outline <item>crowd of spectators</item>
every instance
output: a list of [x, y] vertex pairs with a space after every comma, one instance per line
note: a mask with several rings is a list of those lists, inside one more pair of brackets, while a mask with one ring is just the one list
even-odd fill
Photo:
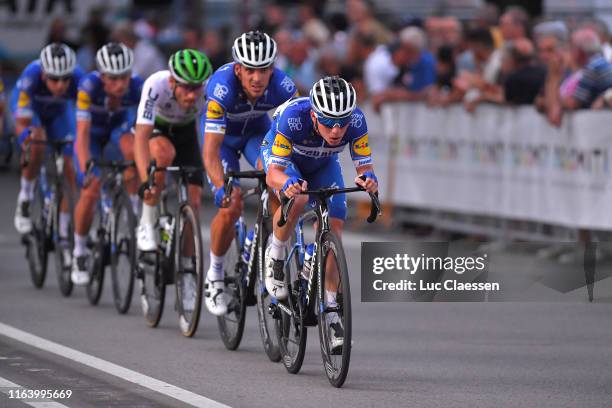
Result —
[[47, 41], [62, 41], [78, 48], [78, 63], [86, 70], [95, 69], [94, 52], [108, 40], [122, 41], [135, 50], [135, 72], [144, 77], [165, 67], [168, 54], [181, 46], [204, 50], [216, 68], [231, 60], [230, 48], [233, 37], [242, 30], [261, 29], [274, 37], [278, 45], [277, 66], [293, 78], [302, 94], [306, 94], [316, 80], [325, 75], [339, 75], [352, 82], [362, 102], [368, 99], [376, 111], [384, 103], [398, 101], [422, 101], [438, 107], [461, 102], [470, 113], [483, 102], [514, 105], [533, 105], [555, 125], [560, 125], [564, 111], [585, 108], [603, 109], [612, 105], [612, 49], [606, 24], [593, 18], [562, 21], [529, 16], [521, 7], [512, 6], [502, 11], [489, 2], [468, 21], [447, 15], [435, 15], [419, 18], [380, 19], [370, 0], [347, 0], [334, 8], [325, 1], [295, 2], [274, 0], [264, 2], [263, 7], [248, 11], [241, 24], [219, 30], [192, 18], [179, 26], [155, 17], [155, 12], [148, 14], [138, 13], [111, 25], [100, 8], [92, 11], [79, 32], [78, 43], [67, 38], [65, 24], [58, 18], [51, 26]]

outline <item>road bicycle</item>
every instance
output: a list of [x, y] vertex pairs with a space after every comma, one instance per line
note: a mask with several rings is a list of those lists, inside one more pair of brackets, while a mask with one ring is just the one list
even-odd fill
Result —
[[[340, 188], [332, 187], [301, 192], [315, 198], [315, 208], [300, 216], [295, 229], [294, 242], [290, 247], [284, 264], [285, 278], [289, 293], [288, 298], [272, 306], [272, 312], [276, 320], [276, 328], [283, 363], [289, 373], [298, 373], [302, 365], [306, 349], [307, 327], [318, 326], [321, 353], [326, 374], [329, 381], [334, 387], [341, 387], [347, 377], [350, 362], [352, 327], [351, 301], [348, 269], [342, 243], [330, 228], [327, 199], [337, 194], [364, 191], [363, 187]], [[328, 303], [325, 294], [326, 276], [337, 271], [336, 304]], [[377, 194], [370, 194], [371, 202], [371, 211], [367, 221], [372, 224], [382, 212]], [[281, 195], [281, 217], [277, 225], [283, 227], [294, 201]], [[306, 244], [304, 237], [304, 224], [312, 221], [316, 222], [315, 243]], [[332, 330], [343, 339], [341, 344], [333, 343]], [[337, 319], [333, 319], [332, 313], [337, 314]]]

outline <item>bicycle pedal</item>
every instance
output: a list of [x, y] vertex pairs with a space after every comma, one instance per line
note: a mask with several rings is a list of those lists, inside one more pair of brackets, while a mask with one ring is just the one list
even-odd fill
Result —
[[276, 304], [270, 304], [268, 307], [268, 312], [272, 317], [272, 318], [277, 320], [280, 319], [281, 315], [281, 311], [280, 310]]

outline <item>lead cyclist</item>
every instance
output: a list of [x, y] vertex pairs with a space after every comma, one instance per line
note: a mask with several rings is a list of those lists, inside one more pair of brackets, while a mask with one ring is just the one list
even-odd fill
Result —
[[[315, 83], [310, 92], [310, 97], [297, 98], [288, 102], [277, 110], [274, 121], [261, 146], [261, 152], [266, 172], [266, 181], [269, 187], [289, 198], [294, 198], [294, 204], [283, 227], [277, 225], [280, 218], [281, 207], [274, 214], [272, 240], [266, 251], [266, 271], [265, 282], [267, 291], [279, 300], [287, 299], [288, 294], [284, 273], [284, 260], [288, 241], [300, 216], [308, 203], [308, 197], [299, 193], [310, 188], [315, 189], [335, 186], [343, 189], [344, 181], [338, 155], [348, 144], [357, 175], [354, 182], [372, 194], [378, 190], [378, 182], [374, 173], [369, 144], [366, 120], [364, 114], [356, 105], [356, 93], [352, 85], [343, 79], [334, 76], [324, 78]], [[346, 214], [346, 194], [337, 194], [330, 198], [328, 204], [331, 228], [340, 240]], [[325, 294], [327, 304], [331, 307], [335, 306], [339, 279], [332, 262], [328, 267], [331, 273], [325, 275]], [[332, 330], [332, 344], [334, 349], [343, 346], [343, 328], [336, 312], [325, 315]]]

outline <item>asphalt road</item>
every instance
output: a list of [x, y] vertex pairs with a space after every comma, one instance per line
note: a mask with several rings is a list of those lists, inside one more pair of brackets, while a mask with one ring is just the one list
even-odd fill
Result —
[[[347, 233], [345, 238], [353, 293], [353, 347], [350, 371], [345, 387], [338, 390], [330, 386], [323, 372], [316, 331], [312, 330], [302, 372], [297, 375], [289, 375], [282, 365], [269, 362], [262, 349], [256, 324], [256, 311], [250, 307], [244, 338], [238, 352], [228, 352], [220, 340], [215, 320], [208, 314], [203, 315], [198, 333], [191, 339], [182, 338], [173, 308], [172, 288], [161, 325], [153, 330], [146, 326], [136, 298], [128, 315], [120, 316], [115, 311], [108, 286], [98, 307], [88, 305], [84, 289], [76, 289], [70, 298], [61, 298], [51, 265], [44, 288], [36, 291], [31, 284], [22, 246], [11, 225], [18, 180], [13, 174], [1, 173], [0, 188], [4, 198], [0, 203], [0, 323], [97, 358], [229, 406], [242, 407], [292, 406], [307, 407], [605, 407], [612, 406], [612, 305], [604, 290], [612, 287], [610, 278], [599, 282], [596, 302], [587, 304], [584, 289], [570, 293], [570, 301], [505, 303], [360, 303], [359, 244], [364, 234]], [[29, 389], [73, 390], [71, 398], [56, 401], [69, 407], [176, 407], [184, 404], [164, 394], [164, 386], [154, 391], [133, 381], [128, 374], [121, 378], [83, 364], [84, 358], [67, 359], [5, 336], [0, 332], [0, 408], [28, 406], [25, 402], [8, 398], [7, 381]], [[526, 255], [507, 253], [504, 258], [510, 266], [530, 259]], [[367, 238], [373, 240], [397, 240], [398, 236], [370, 234]]]

